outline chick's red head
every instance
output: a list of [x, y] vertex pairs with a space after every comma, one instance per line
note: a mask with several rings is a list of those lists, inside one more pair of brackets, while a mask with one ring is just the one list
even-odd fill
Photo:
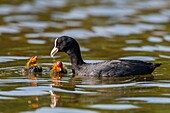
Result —
[[58, 61], [54, 63], [53, 68], [54, 69], [58, 72], [62, 71], [63, 67], [63, 65], [61, 61]]
[[31, 63], [36, 63], [37, 61], [37, 56], [32, 56], [30, 60]]

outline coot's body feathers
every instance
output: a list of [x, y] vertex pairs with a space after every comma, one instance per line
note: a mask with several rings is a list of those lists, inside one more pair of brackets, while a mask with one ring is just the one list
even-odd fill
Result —
[[98, 63], [93, 63], [83, 64], [79, 66], [75, 69], [75, 74], [77, 74], [83, 76], [103, 76], [107, 77], [112, 76], [121, 76], [138, 75], [151, 74], [154, 70], [157, 67], [161, 65], [162, 64], [156, 64], [148, 63], [143, 61], [133, 60], [112, 60], [110, 61], [106, 61]]
[[52, 58], [57, 52], [64, 52], [68, 54], [70, 58], [72, 66], [73, 73], [78, 75], [87, 76], [123, 76], [138, 75], [151, 74], [154, 70], [157, 67], [161, 65], [162, 64], [154, 64], [142, 61], [136, 60], [116, 60], [106, 61], [98, 63], [85, 63], [82, 58], [81, 56], [80, 49], [79, 45], [75, 39], [67, 36], [63, 36], [58, 38], [55, 40], [55, 45], [52, 51], [51, 50], [51, 54]]

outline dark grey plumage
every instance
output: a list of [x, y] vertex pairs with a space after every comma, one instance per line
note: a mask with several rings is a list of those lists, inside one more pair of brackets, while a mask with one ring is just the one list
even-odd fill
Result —
[[136, 60], [115, 60], [107, 61], [96, 63], [85, 63], [82, 58], [81, 56], [80, 49], [79, 45], [76, 40], [70, 37], [66, 36], [64, 36], [57, 38], [55, 41], [55, 45], [52, 51], [51, 52], [51, 56], [58, 52], [64, 52], [68, 54], [70, 58], [72, 66], [73, 73], [78, 75], [87, 76], [121, 76], [138, 75], [151, 74], [154, 70], [157, 67], [161, 65], [162, 64], [154, 64], [142, 61]]
[[81, 75], [84, 76], [116, 76], [121, 76], [138, 75], [151, 74], [154, 70], [157, 67], [161, 65], [159, 64], [154, 64], [141, 61], [135, 60], [110, 60], [112, 61], [108, 61], [97, 63], [83, 64], [75, 68], [75, 74]]

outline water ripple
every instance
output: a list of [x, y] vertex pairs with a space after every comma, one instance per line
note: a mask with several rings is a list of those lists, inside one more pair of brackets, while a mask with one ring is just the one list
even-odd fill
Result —
[[54, 32], [47, 32], [45, 33], [31, 33], [25, 34], [25, 37], [30, 38], [38, 38], [42, 37], [55, 38], [59, 36], [61, 34]]
[[142, 43], [144, 41], [140, 40], [125, 40], [126, 43], [131, 44], [135, 44]]
[[12, 26], [0, 26], [0, 33], [4, 33], [15, 34], [20, 32], [20, 28], [15, 26], [16, 27]]
[[38, 19], [39, 18], [35, 15], [16, 15], [12, 16], [7, 16], [3, 18], [5, 22], [9, 22], [18, 21], [16, 22], [25, 21], [29, 21], [34, 20], [34, 21]]
[[89, 15], [94, 16], [105, 16], [103, 17], [108, 16], [115, 16], [119, 17], [132, 15], [137, 13], [137, 10], [131, 8], [125, 7], [120, 7], [122, 8], [116, 7], [116, 8], [112, 6], [111, 7], [107, 6], [90, 6], [92, 7], [88, 7], [86, 11], [87, 11]]
[[138, 18], [142, 21], [152, 23], [165, 23], [169, 22], [170, 18], [164, 15], [158, 14], [152, 14], [148, 15], [141, 16]]
[[71, 11], [66, 13], [62, 12], [53, 13], [51, 16], [52, 19], [55, 20], [64, 19], [69, 20], [73, 19], [76, 20], [74, 19], [79, 20], [86, 19], [88, 16], [84, 9], [82, 8], [78, 8], [71, 10]]
[[83, 29], [70, 29], [68, 30], [64, 30], [64, 31], [59, 33], [55, 32], [51, 32], [47, 33], [49, 32], [43, 33], [36, 33], [26, 34], [26, 37], [31, 38], [45, 37], [45, 38], [49, 37], [47, 38], [54, 38], [65, 35], [80, 39], [83, 39], [91, 37], [96, 37], [101, 35], [96, 34], [91, 31]]
[[159, 55], [159, 57], [164, 58], [170, 59], [170, 56], [164, 55]]
[[10, 97], [0, 96], [0, 100], [14, 100], [16, 98]]
[[128, 100], [132, 101], [130, 100], [137, 101], [144, 101], [148, 103], [153, 103], [157, 104], [155, 103], [164, 104], [170, 104], [170, 98], [160, 97], [130, 97], [126, 98], [120, 98], [115, 100]]
[[45, 80], [41, 79], [37, 80], [23, 79], [14, 79], [16, 78], [12, 79], [13, 78], [9, 79], [1, 79], [0, 83], [26, 83], [39, 82], [37, 83], [43, 82], [47, 82], [49, 80]]
[[30, 44], [45, 44], [47, 42], [44, 40], [37, 40], [33, 39], [35, 40], [28, 40], [26, 41]]
[[153, 1], [155, 0], [152, 0], [148, 1], [142, 1], [138, 2], [133, 6], [139, 9], [146, 9], [144, 10], [149, 9], [157, 9], [166, 7], [168, 5], [167, 2], [168, 1], [159, 0]]
[[100, 27], [102, 26], [95, 26], [91, 28], [96, 32], [96, 33], [101, 35], [102, 32], [103, 36], [118, 35], [122, 36], [126, 36], [134, 34], [141, 34], [146, 31], [151, 31], [157, 29], [164, 29], [164, 26], [159, 25], [145, 24], [139, 23], [135, 25], [127, 25], [119, 24], [112, 26]]
[[21, 60], [28, 59], [29, 57], [15, 56], [0, 56], [0, 62], [6, 62], [10, 61]]
[[170, 9], [165, 9], [161, 11], [161, 15], [162, 14], [167, 16], [170, 17]]
[[41, 95], [49, 94], [49, 92], [41, 91], [37, 91], [33, 90], [35, 91], [30, 90], [28, 91], [2, 91], [1, 90], [0, 95], [11, 96], [28, 96]]
[[170, 42], [170, 35], [165, 35], [164, 38], [166, 41]]
[[153, 36], [149, 36], [151, 37], [148, 37], [148, 41], [153, 42], [162, 42], [164, 40], [162, 38]]
[[166, 52], [170, 52], [170, 46], [157, 45], [155, 46], [146, 45], [144, 46], [138, 47], [134, 47], [130, 46], [132, 47], [127, 47], [123, 48], [123, 50], [130, 51], [144, 51], [148, 52], [159, 51]]
[[145, 84], [141, 84], [141, 86], [150, 87], [159, 87], [166, 88], [170, 88], [170, 83], [149, 83]]
[[124, 84], [116, 84], [102, 85], [76, 85], [76, 87], [83, 88], [93, 88], [91, 89], [100, 88], [111, 88], [124, 87], [133, 86], [137, 84], [138, 83], [128, 83]]
[[33, 21], [26, 21], [22, 22], [19, 22], [19, 26], [23, 27], [34, 28], [32, 29], [37, 28], [45, 28], [49, 27], [49, 24], [47, 22]]
[[157, 59], [155, 57], [147, 56], [129, 56], [125, 57], [121, 57], [120, 59], [134, 60], [138, 60], [149, 61], [155, 61]]
[[54, 8], [59, 7], [60, 8], [65, 6], [68, 1], [69, 0], [50, 0], [50, 2], [45, 0], [35, 0], [34, 3], [36, 7], [43, 7], [47, 8], [48, 7], [56, 7]]
[[113, 16], [119, 17], [132, 15], [137, 13], [137, 10], [131, 8], [125, 7], [127, 8], [122, 7], [120, 8], [116, 7], [116, 8], [112, 6], [108, 7], [110, 6], [90, 6], [85, 8], [81, 7], [75, 8], [70, 11], [65, 13], [66, 12], [57, 12], [52, 14], [51, 17], [51, 18], [55, 20], [64, 19], [73, 19], [82, 20], [88, 18], [88, 16], [95, 16], [99, 17], [97, 16], [104, 17], [115, 17]]
[[131, 25], [115, 25], [115, 26], [101, 27], [96, 27], [98, 26], [94, 27], [93, 26], [93, 30], [97, 33], [101, 31], [104, 31], [109, 34], [116, 35], [120, 35], [125, 36], [133, 34], [140, 34], [143, 32], [141, 30], [136, 28]]
[[18, 89], [26, 91], [31, 91], [29, 90], [36, 91], [51, 91], [49, 90], [56, 92], [72, 93], [73, 94], [96, 94], [96, 92], [81, 91], [76, 90], [74, 91], [57, 88], [54, 88], [50, 86], [49, 87], [47, 86], [39, 86], [33, 87], [29, 86], [31, 87], [20, 87], [16, 89]]
[[95, 37], [98, 36], [94, 33], [88, 30], [82, 29], [69, 29], [71, 30], [66, 30], [59, 34], [62, 34], [59, 36], [63, 35], [67, 35], [73, 37], [82, 39], [91, 37]]
[[14, 6], [10, 5], [0, 5], [0, 15], [5, 15], [11, 13], [14, 8]]
[[135, 105], [129, 104], [97, 104], [95, 105], [91, 105], [87, 107], [92, 108], [99, 109], [112, 110], [121, 110], [132, 109], [141, 108]]
[[68, 108], [60, 107], [54, 108], [42, 107], [44, 108], [40, 108], [35, 111], [31, 111], [21, 112], [22, 113], [99, 113], [97, 111], [89, 110], [82, 109]]

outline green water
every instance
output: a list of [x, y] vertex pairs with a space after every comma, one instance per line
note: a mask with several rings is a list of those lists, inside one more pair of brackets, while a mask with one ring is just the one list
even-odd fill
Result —
[[[36, 112], [40, 113], [45, 112], [78, 113], [82, 112], [91, 113], [120, 113], [162, 113], [169, 112], [170, 96], [170, 79], [169, 75], [170, 55], [170, 7], [170, 0], [82, 0], [24, 0], [26, 1], [18, 0], [12, 1], [0, 0], [0, 46], [1, 50], [0, 55], [0, 113], [28, 113]], [[142, 60], [157, 63], [162, 63], [161, 67], [157, 68], [151, 75], [137, 76], [115, 78], [98, 78], [71, 76], [71, 67], [70, 60], [65, 53], [58, 53], [53, 59], [49, 55], [53, 46], [55, 38], [63, 35], [67, 35], [75, 38], [80, 44], [83, 59], [87, 62], [99, 62], [104, 60], [119, 59], [131, 59]], [[33, 79], [34, 75], [26, 76], [22, 75], [22, 70], [29, 57], [38, 55], [38, 62], [43, 66], [43, 75]], [[64, 76], [61, 80], [53, 80], [49, 74], [49, 69], [55, 60], [59, 60], [63, 62], [68, 69], [69, 74]]]

